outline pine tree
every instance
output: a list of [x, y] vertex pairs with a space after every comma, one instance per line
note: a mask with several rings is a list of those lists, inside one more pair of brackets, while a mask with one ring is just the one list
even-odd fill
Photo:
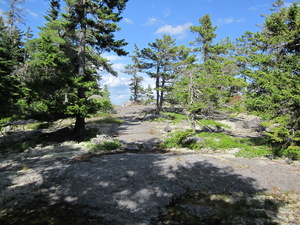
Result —
[[236, 79], [237, 71], [236, 63], [233, 56], [234, 47], [229, 38], [228, 38], [217, 43], [213, 43], [216, 34], [214, 33], [217, 28], [213, 26], [209, 14], [199, 19], [200, 25], [198, 26], [193, 26], [190, 28], [192, 32], [197, 34], [196, 40], [191, 43], [196, 46], [192, 51], [198, 54], [198, 63], [196, 56], [191, 56], [187, 58], [185, 64], [188, 65], [186, 70], [182, 72], [181, 79], [177, 82], [176, 93], [177, 97], [184, 107], [191, 123], [192, 129], [195, 129], [195, 120], [197, 114], [207, 115], [212, 113], [214, 110], [225, 107], [225, 104], [232, 96], [243, 84], [240, 79]]
[[20, 23], [24, 24], [24, 20], [25, 12], [24, 14], [25, 9], [18, 6], [19, 5], [25, 2], [25, 0], [8, 0], [9, 8], [11, 9], [3, 14], [6, 15], [7, 19], [6, 23], [8, 24], [8, 31], [11, 35], [17, 28], [17, 24]]
[[132, 60], [134, 64], [125, 66], [124, 74], [125, 73], [129, 75], [132, 75], [131, 82], [129, 85], [130, 86], [131, 94], [132, 92], [131, 98], [133, 102], [138, 103], [140, 102], [144, 91], [141, 85], [142, 80], [143, 82], [143, 77], [139, 76], [138, 77], [138, 72], [142, 71], [138, 68], [139, 66], [139, 61], [137, 57], [139, 50], [137, 46], [135, 44], [135, 52], [134, 50], [135, 55], [131, 56]]
[[17, 112], [17, 107], [16, 103], [22, 94], [22, 91], [20, 87], [21, 84], [19, 78], [14, 73], [18, 68], [23, 61], [23, 47], [22, 36], [21, 32], [17, 29], [10, 31], [10, 28], [4, 22], [2, 17], [0, 17], [0, 79], [0, 103], [1, 107], [0, 112], [0, 117], [10, 116]]
[[[78, 100], [73, 114], [76, 115], [75, 132], [78, 133], [82, 133], [85, 129], [85, 118], [87, 115], [86, 109], [87, 99], [87, 93], [90, 89], [86, 86], [91, 80], [91, 74], [87, 71], [88, 67], [87, 57], [88, 51], [97, 51], [100, 53], [107, 51], [113, 51], [119, 56], [128, 54], [121, 48], [127, 44], [122, 40], [114, 40], [114, 32], [121, 28], [118, 28], [116, 23], [122, 19], [120, 15], [125, 8], [126, 0], [110, 0], [106, 1], [90, 0], [66, 0], [68, 11], [65, 15], [66, 20], [69, 22], [69, 28], [74, 30], [75, 35], [74, 36], [78, 46], [77, 62], [78, 68], [77, 77], [78, 81], [77, 94]], [[95, 57], [95, 55], [90, 55], [94, 64], [98, 67], [102, 64], [109, 72], [116, 74], [102, 57]]]
[[143, 101], [145, 105], [149, 105], [153, 103], [154, 101], [154, 92], [150, 84], [149, 84], [147, 88], [145, 89], [144, 90]]
[[294, 146], [299, 146], [300, 141], [300, 91], [300, 82], [299, 78], [300, 64], [300, 7], [299, 3], [295, 2], [288, 8], [282, 8], [283, 1], [276, 1], [273, 5], [272, 14], [266, 17], [261, 31], [255, 33], [252, 45], [256, 47], [248, 56], [251, 60], [251, 64], [252, 70], [248, 72], [248, 76], [251, 81], [248, 92], [246, 104], [249, 109], [268, 116], [268, 117], [281, 125], [274, 128], [269, 134], [273, 141], [280, 144], [280, 147], [287, 148], [289, 145], [291, 150], [297, 148]]
[[168, 35], [164, 35], [162, 39], [156, 39], [156, 42], [152, 43], [149, 43], [149, 47], [141, 50], [135, 55], [139, 61], [139, 68], [147, 73], [151, 78], [155, 78], [156, 92], [156, 105], [158, 114], [162, 109], [163, 102], [165, 101], [165, 93], [171, 90], [178, 72], [177, 70], [180, 66], [180, 62], [184, 61], [187, 56], [187, 52], [185, 50], [185, 46], [176, 46], [175, 39], [173, 39]]

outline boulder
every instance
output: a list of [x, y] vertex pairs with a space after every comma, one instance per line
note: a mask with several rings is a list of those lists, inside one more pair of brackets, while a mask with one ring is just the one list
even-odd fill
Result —
[[125, 149], [128, 150], [139, 150], [139, 147], [137, 145], [133, 144], [128, 144]]
[[240, 126], [245, 129], [251, 129], [251, 130], [259, 132], [259, 131], [263, 131], [265, 128], [261, 125], [262, 121], [262, 119], [258, 118], [254, 118], [254, 119], [243, 121], [241, 122]]

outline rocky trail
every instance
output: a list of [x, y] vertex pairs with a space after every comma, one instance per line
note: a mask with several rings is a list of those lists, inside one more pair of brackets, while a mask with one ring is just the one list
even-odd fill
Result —
[[[83, 156], [89, 154], [85, 145], [71, 141], [37, 146], [20, 153], [1, 154], [0, 159], [0, 224], [111, 224], [115, 225], [178, 224], [300, 224], [300, 167], [299, 163], [286, 164], [283, 160], [272, 160], [264, 158], [251, 159], [239, 158], [230, 153], [201, 154], [191, 151], [162, 152], [157, 151], [156, 147], [166, 134], [164, 127], [173, 125], [152, 122], [151, 108], [147, 108], [139, 106], [118, 107], [116, 116], [124, 121], [118, 126], [112, 126], [107, 131], [126, 146], [124, 150], [115, 154], [95, 154], [83, 160], [73, 161], [74, 157]], [[227, 209], [234, 208], [230, 215], [224, 215], [223, 208]]]

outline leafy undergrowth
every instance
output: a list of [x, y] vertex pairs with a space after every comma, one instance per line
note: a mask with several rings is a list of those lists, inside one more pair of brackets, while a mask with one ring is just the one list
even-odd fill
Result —
[[258, 193], [254, 194], [246, 193], [222, 193], [214, 194], [203, 191], [189, 191], [188, 193], [172, 202], [168, 207], [166, 213], [162, 216], [163, 224], [186, 224], [203, 225], [222, 224], [226, 225], [247, 224], [253, 225], [260, 224], [300, 224], [300, 217], [298, 213], [300, 209], [300, 203], [299, 205], [300, 196], [293, 192], [287, 193], [276, 192], [272, 193]]
[[92, 152], [103, 151], [107, 151], [119, 149], [121, 146], [121, 142], [120, 144], [119, 140], [115, 139], [111, 142], [112, 141], [104, 141], [103, 144], [97, 144], [95, 145], [91, 144], [86, 147], [90, 148], [91, 153]]
[[[233, 137], [224, 133], [218, 133], [206, 132], [196, 133], [191, 130], [186, 130], [184, 131], [177, 131], [169, 134], [168, 139], [167, 137], [161, 145], [161, 148], [187, 148], [199, 151], [206, 151], [208, 150], [213, 151], [217, 151], [222, 150], [224, 151], [236, 148], [240, 149], [236, 156], [251, 158], [252, 157], [258, 157], [267, 156], [272, 154], [271, 148], [264, 142], [248, 138], [241, 138]], [[188, 139], [192, 137], [199, 137], [198, 141], [193, 141], [196, 139]]]
[[174, 124], [178, 124], [182, 122], [183, 121], [187, 120], [187, 116], [186, 116], [182, 114], [171, 112], [162, 112], [162, 117], [159, 117], [152, 121], [157, 122], [163, 122], [170, 121]]

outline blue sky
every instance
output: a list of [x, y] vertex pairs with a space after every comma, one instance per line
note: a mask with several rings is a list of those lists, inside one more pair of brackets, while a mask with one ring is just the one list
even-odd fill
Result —
[[[126, 8], [122, 15], [124, 19], [119, 23], [120, 31], [115, 34], [118, 39], [125, 39], [128, 44], [125, 48], [131, 55], [136, 43], [140, 49], [146, 47], [150, 43], [155, 42], [156, 38], [161, 38], [164, 34], [168, 34], [175, 38], [178, 45], [187, 44], [195, 39], [195, 35], [188, 30], [191, 25], [199, 25], [199, 19], [206, 14], [210, 14], [213, 24], [218, 27], [216, 31], [217, 35], [217, 40], [229, 37], [234, 40], [247, 31], [255, 32], [260, 29], [257, 25], [262, 24], [264, 19], [260, 14], [270, 14], [270, 10], [272, 3], [276, 0], [129, 0]], [[103, 72], [101, 73], [102, 77], [101, 86], [107, 84], [110, 90], [112, 102], [119, 105], [130, 98], [130, 93], [128, 85], [131, 76], [122, 73], [124, 66], [131, 63], [130, 57], [120, 57], [116, 56], [111, 53], [105, 53], [104, 56], [111, 60], [115, 69], [120, 72], [117, 78]], [[42, 26], [45, 21], [43, 16], [49, 7], [49, 1], [45, 0], [26, 0], [22, 7], [26, 8], [26, 26], [30, 26], [37, 35], [38, 31], [37, 26]], [[0, 0], [0, 13], [8, 10], [7, 0]], [[144, 76], [143, 86], [153, 85], [154, 81], [145, 75]], [[290, 5], [294, 0], [285, 1], [285, 6]]]

